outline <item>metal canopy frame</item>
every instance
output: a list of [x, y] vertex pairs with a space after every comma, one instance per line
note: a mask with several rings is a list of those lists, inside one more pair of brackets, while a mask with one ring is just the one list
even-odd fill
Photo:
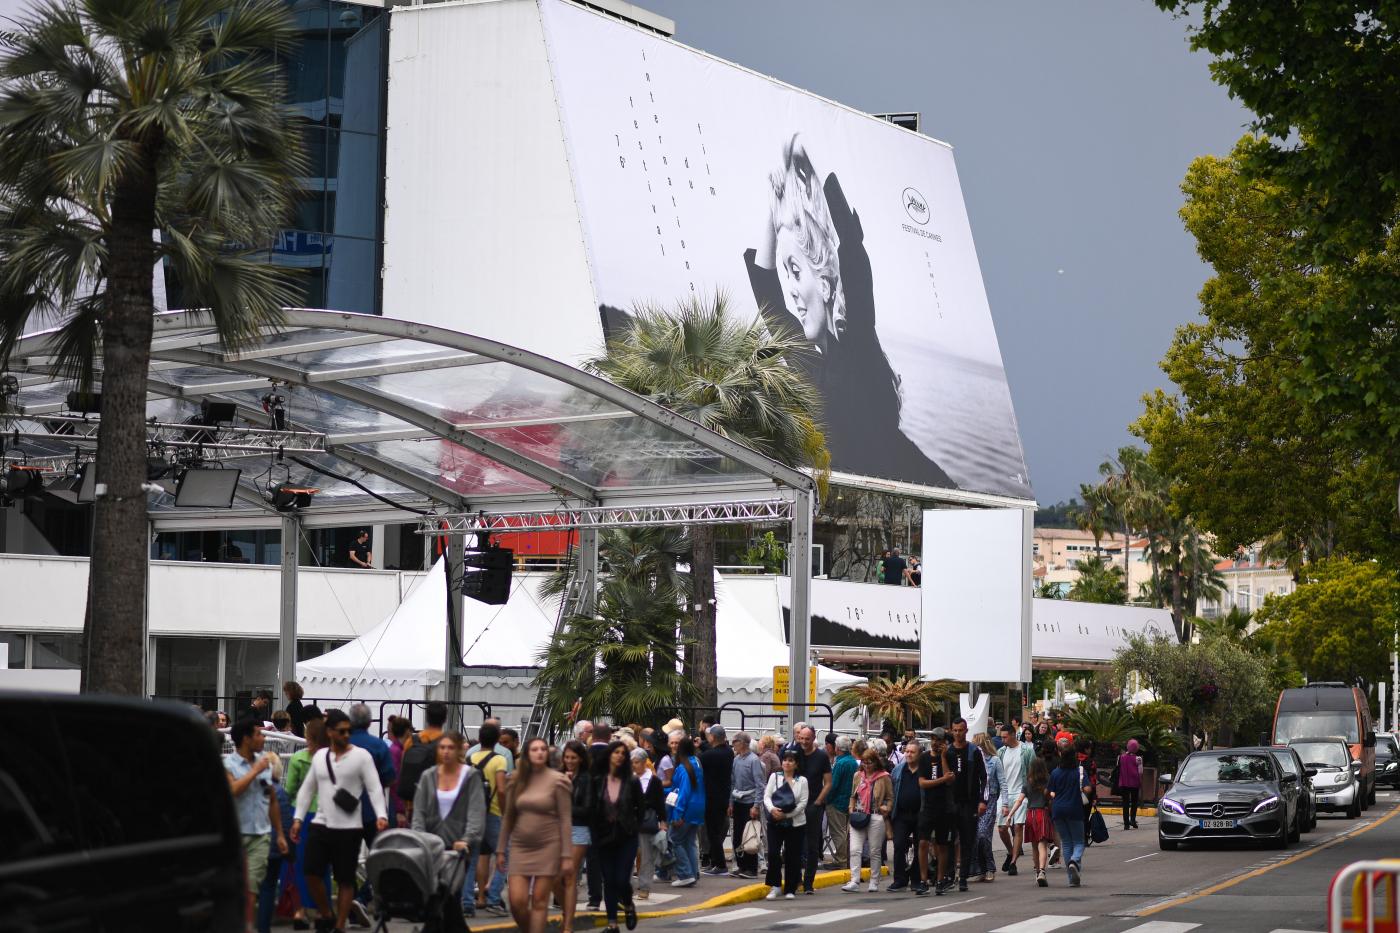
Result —
[[[258, 345], [236, 353], [222, 347], [207, 315], [193, 310], [156, 314], [148, 380], [148, 416], [174, 424], [201, 400], [231, 402], [251, 432], [268, 430], [271, 420], [257, 402], [257, 394], [282, 386], [289, 390], [288, 431], [322, 436], [321, 451], [306, 454], [338, 473], [356, 472], [392, 503], [429, 512], [422, 527], [454, 536], [480, 530], [581, 529], [667, 524], [792, 523], [792, 594], [791, 690], [805, 696], [809, 648], [810, 547], [815, 485], [808, 476], [595, 375], [558, 361], [496, 341], [402, 319], [292, 307]], [[319, 495], [299, 514], [278, 513], [262, 500], [258, 486], [242, 485], [232, 510], [179, 510], [164, 493], [152, 493], [149, 513], [152, 531], [283, 528], [281, 681], [293, 677], [295, 660], [296, 540], [300, 528], [404, 522], [406, 513], [333, 481], [336, 495]], [[37, 426], [20, 439], [21, 450], [38, 460], [59, 458], [74, 446], [72, 436], [45, 434], [44, 416], [63, 416], [65, 390], [52, 360], [56, 330], [21, 338], [10, 357], [9, 370], [20, 378], [17, 413]], [[530, 411], [530, 390], [512, 406], [470, 397], [442, 403], [424, 395], [481, 392], [488, 381], [473, 382], [471, 372], [503, 372], [560, 409]], [[425, 458], [410, 445], [427, 443], [434, 452], [460, 451], [468, 471], [488, 464], [495, 472], [478, 487]], [[275, 456], [275, 439], [257, 436], [253, 451], [221, 450], [229, 462]]]

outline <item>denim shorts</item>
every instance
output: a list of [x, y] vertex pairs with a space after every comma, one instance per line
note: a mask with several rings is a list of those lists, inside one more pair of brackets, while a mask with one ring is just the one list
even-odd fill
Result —
[[585, 826], [574, 825], [572, 828], [572, 837], [571, 841], [574, 846], [587, 846], [591, 844], [591, 835], [589, 827]]

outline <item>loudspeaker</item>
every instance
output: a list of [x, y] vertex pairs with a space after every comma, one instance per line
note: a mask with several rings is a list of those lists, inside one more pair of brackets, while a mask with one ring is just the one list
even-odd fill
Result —
[[507, 548], [495, 547], [467, 549], [464, 554], [464, 578], [462, 584], [463, 595], [489, 605], [502, 605], [506, 603], [510, 594], [513, 564], [513, 551]]

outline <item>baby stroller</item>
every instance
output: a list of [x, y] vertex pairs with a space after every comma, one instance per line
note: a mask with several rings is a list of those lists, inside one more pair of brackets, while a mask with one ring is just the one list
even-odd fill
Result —
[[373, 891], [376, 922], [373, 933], [384, 933], [391, 919], [423, 924], [420, 933], [436, 933], [442, 928], [443, 910], [449, 898], [460, 898], [465, 876], [467, 853], [447, 850], [441, 838], [434, 834], [403, 829], [380, 832], [366, 860], [366, 872]]

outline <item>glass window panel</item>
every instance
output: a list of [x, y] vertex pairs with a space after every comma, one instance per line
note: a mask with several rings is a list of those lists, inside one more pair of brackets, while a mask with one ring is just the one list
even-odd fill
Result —
[[33, 667], [37, 669], [55, 669], [72, 670], [79, 669], [81, 665], [81, 634], [34, 634]]
[[380, 195], [382, 176], [380, 164], [380, 141], [376, 135], [342, 132], [333, 134], [337, 139], [333, 190], [336, 196], [335, 223], [332, 229], [337, 236], [353, 236], [378, 239], [380, 228], [382, 199]]
[[[323, 307], [332, 310], [371, 314], [377, 312], [377, 244], [374, 240], [340, 236], [326, 238], [325, 261], [327, 272], [326, 292]], [[337, 205], [337, 218], [346, 217], [346, 195], [342, 186]], [[354, 206], [353, 197], [349, 205]]]
[[277, 667], [278, 643], [272, 640], [227, 639], [225, 653], [225, 692], [232, 701], [231, 715], [237, 716], [247, 710], [256, 691], [263, 689], [272, 690], [275, 699], [281, 694], [277, 687]]
[[382, 10], [347, 3], [331, 3], [330, 8], [330, 37], [332, 52], [329, 61], [328, 90], [333, 112], [339, 119], [339, 125], [348, 130], [370, 134], [380, 132], [384, 84], [382, 72], [382, 49], [387, 19]]
[[[185, 637], [156, 637], [155, 642], [156, 691], [157, 696], [177, 698], [200, 705], [205, 711], [219, 709], [217, 694], [218, 639]], [[232, 717], [235, 710], [225, 709]]]
[[526, 419], [543, 420], [559, 417], [592, 415], [617, 411], [616, 405], [555, 379], [501, 361], [457, 368], [394, 374], [350, 380], [354, 384], [388, 395], [456, 424]]
[[25, 662], [26, 635], [14, 633], [0, 633], [0, 645], [6, 646], [8, 650], [7, 668], [12, 669], [24, 668]]
[[454, 443], [434, 438], [422, 441], [389, 441], [353, 446], [376, 454], [404, 468], [441, 484], [463, 495], [548, 492], [548, 486]]

